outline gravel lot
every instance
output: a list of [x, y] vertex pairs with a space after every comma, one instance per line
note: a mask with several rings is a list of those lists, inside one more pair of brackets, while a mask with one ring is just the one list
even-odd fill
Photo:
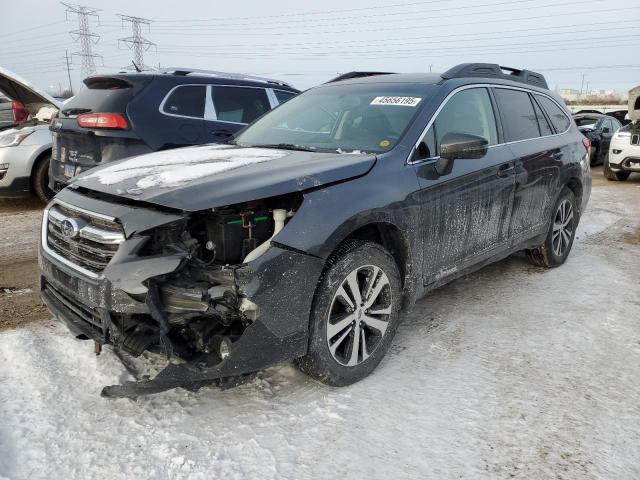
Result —
[[[109, 349], [96, 358], [89, 343], [75, 341], [62, 327], [51, 321], [32, 293], [0, 294], [0, 479], [65, 478], [306, 478], [525, 479], [640, 479], [640, 201], [640, 175], [624, 183], [606, 182], [599, 168], [594, 171], [594, 189], [570, 257], [563, 267], [551, 270], [533, 267], [520, 254], [456, 281], [421, 300], [397, 334], [390, 354], [371, 377], [351, 387], [336, 389], [313, 382], [286, 363], [261, 372], [253, 382], [228, 392], [205, 388], [196, 393], [177, 390], [137, 400], [106, 400], [98, 397], [102, 386], [132, 378]], [[0, 285], [35, 289], [35, 247], [40, 217], [38, 207], [0, 206]], [[2, 318], [30, 307], [34, 309], [21, 320]], [[137, 365], [143, 369], [156, 360], [150, 359]]]

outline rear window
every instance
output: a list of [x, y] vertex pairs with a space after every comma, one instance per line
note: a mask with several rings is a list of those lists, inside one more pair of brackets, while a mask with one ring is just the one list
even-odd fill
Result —
[[544, 115], [539, 105], [534, 101], [533, 104], [534, 108], [537, 118], [540, 130], [542, 136], [545, 136], [553, 134], [553, 130], [552, 129]]
[[227, 87], [225, 86], [212, 86], [212, 98], [218, 120], [222, 121], [247, 124], [252, 122], [271, 109], [270, 105], [266, 92], [263, 88]]
[[284, 103], [296, 95], [295, 93], [279, 90], [274, 90], [274, 92], [279, 104], [283, 104]]
[[[570, 127], [570, 120], [561, 108], [553, 101], [548, 97], [535, 94], [536, 98], [549, 117], [557, 133], [565, 132]], [[592, 120], [592, 123], [596, 123], [598, 120]]]
[[163, 112], [173, 115], [200, 118], [204, 118], [206, 87], [203, 85], [187, 85], [177, 87], [172, 91], [164, 102], [162, 108]]
[[120, 79], [100, 77], [91, 79], [86, 88], [83, 88], [64, 104], [63, 113], [72, 114], [80, 113], [99, 112], [125, 113], [128, 102], [133, 98], [133, 87], [128, 83]]
[[524, 91], [499, 88], [495, 88], [495, 96], [503, 116], [505, 133], [508, 141], [515, 141], [533, 138], [540, 136], [540, 132], [536, 115], [530, 98], [528, 93]]

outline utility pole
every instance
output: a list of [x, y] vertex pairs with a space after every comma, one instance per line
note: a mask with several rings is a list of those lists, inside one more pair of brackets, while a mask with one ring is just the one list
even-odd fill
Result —
[[133, 51], [133, 65], [129, 65], [123, 68], [130, 69], [134, 69], [139, 71], [152, 70], [154, 69], [145, 65], [144, 60], [144, 52], [157, 45], [142, 36], [142, 26], [146, 25], [149, 32], [151, 20], [144, 18], [119, 14], [124, 28], [125, 22], [131, 24], [132, 35], [118, 40], [120, 45], [120, 42], [124, 43], [127, 47]]
[[585, 75], [584, 72], [582, 75], [582, 79], [580, 91], [580, 95], [584, 94], [583, 93], [584, 83]]
[[73, 96], [73, 89], [70, 72], [70, 64], [69, 59], [68, 50], [65, 50], [65, 55], [66, 67], [68, 75], [69, 86], [70, 92]]
[[69, 3], [61, 2], [66, 8], [67, 20], [69, 12], [77, 15], [78, 23], [78, 29], [69, 32], [71, 36], [75, 41], [80, 43], [81, 51], [71, 54], [82, 57], [82, 65], [81, 70], [83, 79], [89, 76], [96, 72], [95, 61], [96, 58], [101, 58], [103, 56], [93, 53], [92, 46], [98, 43], [100, 36], [91, 32], [89, 21], [89, 17], [94, 17], [98, 18], [98, 13], [99, 9]]
[[433, 65], [434, 64], [430, 64], [429, 67], [429, 71], [431, 74]]

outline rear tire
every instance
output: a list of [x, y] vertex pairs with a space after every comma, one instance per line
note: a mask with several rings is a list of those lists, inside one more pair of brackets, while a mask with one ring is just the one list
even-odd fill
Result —
[[630, 172], [615, 172], [610, 169], [608, 153], [604, 161], [604, 167], [603, 169], [604, 175], [608, 180], [615, 181], [624, 181], [628, 179], [630, 175]]
[[536, 265], [550, 268], [562, 265], [566, 260], [571, 250], [579, 218], [577, 200], [574, 194], [569, 188], [565, 187], [562, 191], [554, 207], [548, 234], [543, 243], [539, 246], [526, 251], [531, 261]]
[[33, 192], [40, 200], [46, 204], [52, 199], [55, 194], [49, 187], [49, 169], [51, 157], [50, 154], [38, 159], [33, 169], [32, 178], [32, 186]]
[[346, 386], [363, 379], [373, 371], [388, 351], [398, 325], [401, 300], [401, 282], [398, 267], [393, 257], [381, 246], [375, 243], [354, 240], [346, 242], [329, 260], [325, 271], [315, 294], [310, 319], [309, 345], [307, 355], [295, 361], [299, 368], [308, 375], [326, 384], [334, 386]]

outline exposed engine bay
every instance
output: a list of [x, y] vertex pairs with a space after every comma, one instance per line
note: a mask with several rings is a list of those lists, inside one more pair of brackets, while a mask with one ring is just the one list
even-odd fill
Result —
[[[80, 297], [99, 300], [94, 309], [82, 304], [66, 289], [80, 284], [79, 280], [63, 274], [56, 266], [41, 258], [44, 269], [52, 274], [42, 277], [43, 298], [52, 311], [65, 321], [78, 337], [96, 341], [96, 353], [106, 344], [135, 357], [147, 351], [165, 355], [175, 363], [206, 368], [220, 364], [228, 357], [243, 334], [260, 316], [260, 307], [248, 298], [242, 286], [242, 267], [266, 254], [273, 238], [295, 214], [302, 201], [302, 193], [287, 195], [186, 214], [169, 214], [165, 224], [162, 212], [155, 212], [160, 219], [150, 218], [153, 212], [145, 212], [148, 221], [160, 224], [148, 230], [134, 233], [127, 238], [119, 232], [119, 221], [110, 222], [91, 212], [58, 200], [48, 207], [45, 217], [47, 224], [42, 240], [45, 251], [73, 267], [80, 265], [99, 280], [96, 288], [88, 283]], [[102, 244], [105, 238], [119, 241], [111, 246]], [[67, 229], [77, 230], [77, 237], [67, 235]], [[105, 292], [110, 292], [110, 297], [101, 304]], [[140, 215], [137, 205], [131, 211]], [[78, 193], [66, 193], [75, 198]], [[101, 203], [110, 198], [95, 200]]]
[[[261, 255], [268, 249], [271, 238], [279, 232], [293, 215], [301, 200], [294, 195], [222, 208], [196, 214], [180, 223], [155, 229], [147, 245], [146, 255], [169, 255], [178, 253], [186, 258], [183, 264], [176, 272], [147, 280], [149, 291], [146, 302], [150, 306], [151, 315], [161, 326], [160, 334], [164, 334], [170, 342], [171, 354], [189, 361], [201, 354], [217, 354], [220, 359], [226, 358], [231, 346], [239, 337], [247, 326], [257, 319], [260, 308], [245, 297], [237, 284], [236, 269]], [[154, 336], [136, 335], [140, 341], [128, 341], [126, 336], [120, 345], [131, 354], [139, 355], [155, 341]], [[134, 331], [145, 330], [138, 324]]]

